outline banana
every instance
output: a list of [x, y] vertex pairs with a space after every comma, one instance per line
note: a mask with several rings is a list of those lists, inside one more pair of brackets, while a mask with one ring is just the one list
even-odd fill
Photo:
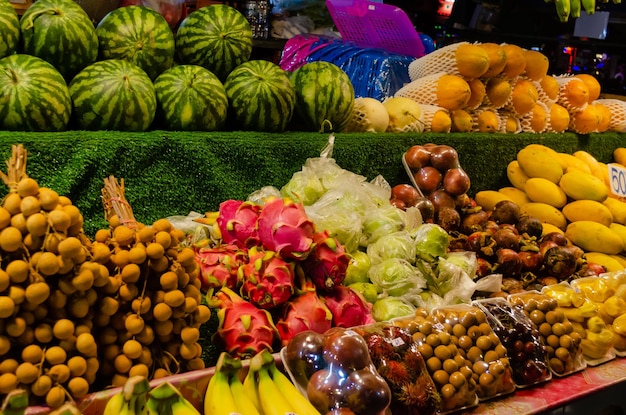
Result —
[[233, 395], [237, 397], [237, 405], [239, 412], [243, 415], [261, 415], [261, 414], [251, 396], [247, 395], [242, 382], [238, 375], [236, 373], [231, 376], [230, 381], [230, 388]]
[[576, 18], [580, 17], [582, 6], [582, 0], [570, 0], [570, 15], [572, 18]]
[[226, 352], [222, 352], [219, 357], [216, 365], [215, 372], [209, 382], [204, 402], [204, 415], [231, 415], [239, 413], [235, 400], [230, 387], [229, 377], [231, 373], [231, 367], [229, 366], [234, 359]]
[[260, 412], [261, 410], [258, 393], [257, 372], [260, 368], [262, 364], [258, 358], [253, 357], [250, 362], [249, 368], [242, 385], [244, 393], [249, 397], [256, 409]]
[[103, 411], [103, 415], [118, 415], [122, 412], [122, 408], [123, 408], [126, 402], [124, 396], [122, 392], [118, 392], [111, 397], [108, 401]]
[[586, 13], [591, 15], [595, 13], [596, 1], [594, 0], [581, 0], [582, 6]]
[[145, 405], [147, 397], [147, 393], [150, 388], [148, 380], [143, 376], [134, 376], [127, 379], [122, 389], [111, 397], [104, 408], [103, 415], [138, 415], [145, 412]]
[[288, 415], [297, 414], [292, 407], [290, 403], [278, 388], [270, 376], [269, 369], [264, 365], [258, 372], [258, 382], [259, 400], [264, 414], [279, 415]]
[[287, 399], [296, 413], [300, 415], [320, 415], [320, 413], [311, 403], [295, 386], [287, 376], [279, 370], [275, 364], [272, 364], [269, 368], [269, 373], [277, 387], [280, 391]]
[[7, 394], [0, 409], [0, 415], [24, 415], [29, 404], [29, 399], [28, 392], [23, 389], [17, 389], [12, 391]]
[[181, 394], [172, 384], [166, 381], [155, 387], [148, 393], [148, 399], [146, 403], [146, 414], [151, 415], [200, 415], [199, 411], [185, 398]]
[[70, 402], [68, 402], [63, 405], [55, 410], [49, 413], [49, 415], [82, 415], [81, 411], [77, 408], [75, 404]]

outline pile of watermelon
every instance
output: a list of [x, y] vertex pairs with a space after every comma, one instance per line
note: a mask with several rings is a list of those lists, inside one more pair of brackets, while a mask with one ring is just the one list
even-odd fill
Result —
[[252, 33], [249, 21], [235, 8], [225, 4], [216, 4], [197, 9], [184, 18], [177, 29], [173, 29], [159, 12], [144, 6], [131, 5], [114, 9], [95, 25], [79, 4], [72, 0], [37, 0], [19, 18], [9, 0], [0, 0], [0, 130], [21, 131], [109, 130], [126, 131], [145, 131], [151, 129], [186, 131], [242, 130], [276, 132], [292, 129], [312, 131], [341, 131], [351, 113], [354, 102], [354, 91], [347, 75], [333, 63], [317, 62], [303, 66], [289, 74], [271, 61], [252, 60]]

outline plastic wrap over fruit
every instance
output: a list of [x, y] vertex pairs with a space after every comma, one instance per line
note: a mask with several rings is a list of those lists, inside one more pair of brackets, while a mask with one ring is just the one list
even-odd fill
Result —
[[520, 308], [528, 317], [537, 328], [547, 350], [549, 367], [555, 376], [564, 376], [586, 368], [586, 362], [582, 353], [581, 334], [574, 330], [574, 325], [565, 316], [563, 310], [559, 309], [556, 300], [546, 294], [536, 291], [527, 291], [509, 295], [508, 300], [512, 305]]
[[409, 415], [434, 415], [440, 411], [441, 398], [428, 371], [423, 357], [419, 351], [418, 345], [409, 332], [387, 321], [371, 325], [357, 327], [353, 329], [364, 338], [368, 346], [372, 361], [378, 372], [385, 380], [390, 387], [392, 394], [392, 398], [390, 406], [391, 413]]
[[334, 411], [338, 411], [342, 408], [347, 408], [356, 415], [384, 415], [391, 402], [391, 390], [384, 378], [380, 375], [373, 363], [365, 339], [353, 329], [335, 327], [321, 334], [310, 331], [302, 332], [293, 337], [281, 351], [281, 356], [286, 369], [292, 380], [322, 415]]
[[466, 357], [462, 354], [461, 349], [455, 342], [450, 330], [425, 308], [421, 307], [411, 316], [394, 319], [391, 323], [408, 331], [411, 335], [426, 364], [427, 369], [441, 397], [441, 412], [450, 412], [472, 407], [478, 404], [477, 385], [476, 381], [473, 377], [473, 370], [466, 362]]
[[547, 350], [538, 331], [521, 309], [513, 306], [504, 298], [500, 297], [474, 301], [474, 304], [483, 310], [487, 317], [487, 321], [506, 349], [510, 364], [513, 370], [513, 379], [517, 387], [521, 388], [530, 386], [550, 380], [552, 375], [548, 365], [548, 357]]

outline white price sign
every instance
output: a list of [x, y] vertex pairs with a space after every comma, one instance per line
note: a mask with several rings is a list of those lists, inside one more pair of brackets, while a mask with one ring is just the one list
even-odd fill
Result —
[[607, 164], [608, 171], [608, 175], [610, 182], [610, 189], [613, 194], [624, 197], [626, 196], [626, 168], [619, 164], [611, 163]]

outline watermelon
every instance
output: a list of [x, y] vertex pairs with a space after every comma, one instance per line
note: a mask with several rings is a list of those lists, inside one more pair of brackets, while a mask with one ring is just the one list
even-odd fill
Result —
[[165, 129], [180, 131], [214, 131], [220, 129], [226, 121], [228, 105], [228, 99], [222, 82], [209, 70], [198, 65], [178, 65], [167, 70], [157, 77], [154, 83], [157, 100], [157, 119]]
[[153, 80], [164, 71], [173, 65], [175, 51], [174, 34], [164, 17], [153, 9], [143, 6], [128, 6], [115, 9], [106, 15], [95, 28], [99, 43], [98, 60], [113, 59], [125, 59], [141, 67], [149, 76]]
[[0, 59], [0, 128], [4, 130], [35, 131], [62, 131], [67, 127], [70, 117], [72, 107], [68, 87], [64, 79], [57, 69], [42, 59], [34, 56], [23, 54], [14, 54]]
[[156, 109], [156, 96], [154, 86], [147, 74], [138, 66], [125, 60], [117, 59], [110, 59], [96, 62], [86, 67], [73, 78], [69, 85], [69, 89], [73, 104], [72, 115], [72, 121], [77, 129], [89, 130], [145, 131], [152, 124]]
[[181, 63], [200, 65], [212, 71], [223, 82], [233, 69], [250, 58], [252, 50], [252, 33], [250, 24], [243, 14], [233, 7], [223, 4], [215, 4], [197, 9], [188, 15], [181, 23], [175, 35], [176, 49]]
[[68, 82], [74, 75], [97, 59], [98, 45], [95, 27], [86, 12], [76, 3], [72, 0], [37, 0], [24, 13], [20, 21], [21, 35], [22, 33], [21, 52], [40, 57], [55, 66]]
[[15, 10], [15, 9], [8, 0], [0, 0], [0, 58], [13, 54], [17, 48], [20, 36], [20, 32], [19, 19]]
[[295, 93], [288, 74], [276, 64], [266, 60], [250, 60], [236, 67], [228, 76], [224, 84], [229, 102], [229, 119], [238, 129], [271, 132], [280, 132], [285, 130], [292, 117], [295, 103]]
[[307, 131], [318, 131], [323, 132], [330, 130], [337, 132], [343, 130], [349, 122], [354, 104], [354, 88], [347, 74], [335, 64], [323, 61], [309, 62], [295, 70], [290, 77], [294, 87], [296, 96], [295, 115]]

